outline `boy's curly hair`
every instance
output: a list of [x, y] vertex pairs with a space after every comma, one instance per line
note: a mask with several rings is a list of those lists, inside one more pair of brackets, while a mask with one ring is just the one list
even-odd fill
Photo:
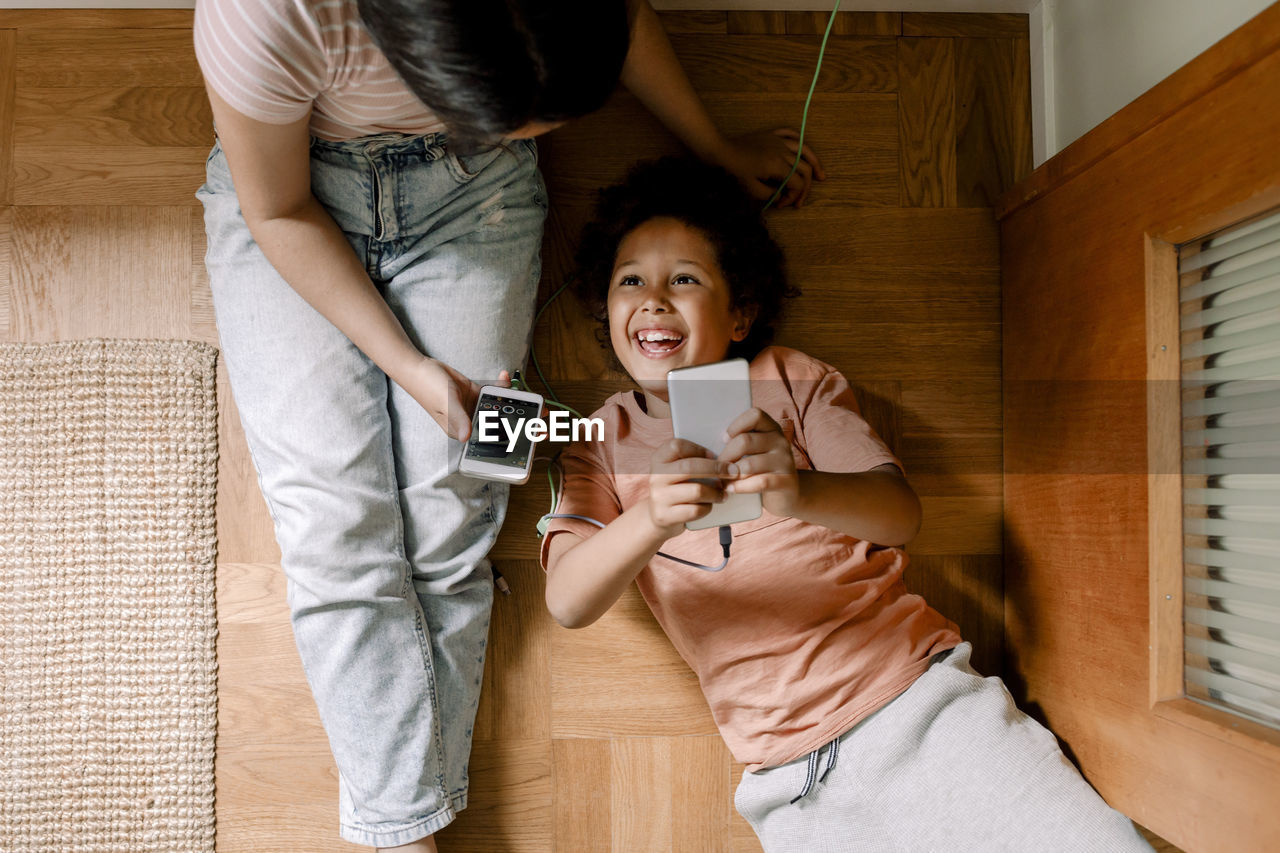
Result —
[[596, 336], [606, 348], [609, 344], [607, 298], [618, 246], [633, 229], [654, 218], [670, 217], [700, 231], [709, 240], [730, 289], [732, 307], [756, 313], [749, 334], [743, 341], [731, 343], [728, 356], [750, 359], [771, 342], [784, 299], [800, 293], [786, 282], [783, 253], [765, 227], [761, 203], [749, 195], [734, 176], [724, 169], [684, 157], [666, 157], [636, 164], [622, 183], [600, 190], [593, 219], [583, 229], [571, 285], [576, 296], [602, 325]]

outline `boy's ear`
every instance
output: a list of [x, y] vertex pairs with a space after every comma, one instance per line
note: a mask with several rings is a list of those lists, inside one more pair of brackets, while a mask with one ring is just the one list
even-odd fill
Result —
[[743, 308], [738, 308], [734, 309], [734, 325], [731, 337], [733, 341], [739, 342], [745, 339], [748, 335], [757, 314], [757, 309], [754, 305]]

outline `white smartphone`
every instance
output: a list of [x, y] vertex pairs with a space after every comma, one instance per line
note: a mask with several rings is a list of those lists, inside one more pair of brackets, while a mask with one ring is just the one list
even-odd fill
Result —
[[[671, 370], [667, 375], [668, 393], [675, 437], [691, 441], [718, 455], [725, 448], [724, 433], [729, 425], [752, 406], [748, 362], [740, 358], [710, 364]], [[756, 519], [762, 514], [762, 504], [760, 494], [729, 494], [704, 517], [686, 523], [686, 530], [697, 530]]]
[[459, 465], [459, 471], [468, 476], [514, 483], [525, 483], [529, 478], [534, 456], [534, 445], [525, 428], [529, 420], [540, 417], [544, 397], [536, 393], [490, 385], [482, 386], [472, 424], [472, 429]]

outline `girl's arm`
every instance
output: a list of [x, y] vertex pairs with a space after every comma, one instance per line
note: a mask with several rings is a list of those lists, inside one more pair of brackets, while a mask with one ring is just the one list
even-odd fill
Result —
[[[681, 67], [659, 19], [647, 0], [632, 0], [631, 44], [621, 75], [622, 83], [673, 133], [700, 159], [723, 166], [738, 177], [755, 196], [765, 200], [772, 195], [776, 186], [789, 172], [798, 147], [798, 134], [789, 128], [730, 140], [725, 138], [716, 127]], [[823, 179], [825, 175], [817, 155], [806, 144], [804, 155], [778, 204], [802, 203], [813, 178]]]
[[821, 525], [853, 537], [883, 545], [903, 545], [915, 536], [921, 524], [921, 507], [917, 495], [894, 465], [883, 465], [868, 471], [855, 473], [796, 470], [789, 442], [774, 419], [755, 407], [736, 419], [727, 431], [731, 437], [719, 459], [729, 466], [730, 481], [725, 488], [727, 492], [760, 493], [765, 508], [776, 515], [792, 517]]
[[667, 540], [682, 533], [684, 524], [710, 513], [712, 503], [722, 499], [723, 493], [719, 487], [705, 482], [692, 482], [694, 478], [714, 480], [725, 475], [727, 466], [711, 458], [704, 448], [687, 441], [674, 439], [658, 447], [651, 460], [650, 496], [622, 513], [599, 532], [586, 539], [558, 534], [550, 541], [547, 559], [546, 603], [549, 611], [564, 628], [587, 627], [606, 613]]
[[458, 372], [418, 351], [385, 301], [379, 295], [364, 268], [334, 220], [311, 192], [309, 116], [283, 126], [260, 122], [241, 114], [209, 88], [208, 92], [219, 137], [230, 168], [243, 216], [255, 241], [278, 272], [301, 297], [342, 332], [395, 382], [411, 394], [451, 436], [465, 437], [470, 429], [471, 398], [479, 390]]

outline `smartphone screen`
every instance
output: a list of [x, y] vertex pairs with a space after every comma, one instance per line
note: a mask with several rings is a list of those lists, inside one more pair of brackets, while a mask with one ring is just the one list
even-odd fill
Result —
[[[527, 467], [532, 449], [532, 443], [524, 429], [525, 422], [539, 415], [541, 407], [539, 402], [519, 399], [486, 393], [481, 396], [472, 425], [472, 431], [464, 455], [472, 459], [521, 471]], [[486, 419], [489, 425], [487, 435], [482, 436], [482, 416], [487, 412], [491, 414]], [[512, 435], [518, 428], [518, 434], [510, 450]]]

